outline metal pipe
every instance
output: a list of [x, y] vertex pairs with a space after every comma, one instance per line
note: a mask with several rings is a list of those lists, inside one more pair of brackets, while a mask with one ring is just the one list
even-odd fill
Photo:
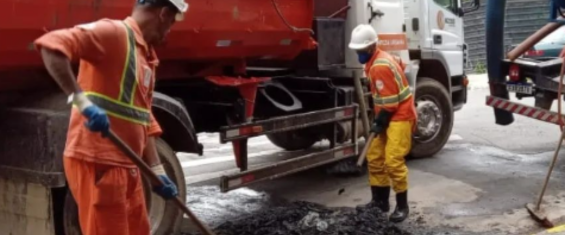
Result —
[[328, 19], [329, 17], [330, 19], [335, 17], [340, 14], [350, 9], [351, 7], [352, 6], [348, 5], [346, 6], [345, 6], [340, 9], [329, 16], [328, 15]]
[[[486, 44], [487, 66], [488, 75], [490, 86], [490, 94], [493, 96], [505, 99], [509, 99], [509, 94], [506, 88], [505, 83], [506, 79], [505, 72], [502, 71], [502, 62], [504, 54], [503, 50], [504, 46], [504, 25], [506, 0], [489, 0], [487, 4], [485, 28], [486, 32]], [[514, 122], [513, 114], [507, 111], [494, 108], [495, 119], [495, 123], [501, 125], [508, 125]]]
[[537, 43], [548, 35], [558, 29], [561, 25], [560, 23], [554, 22], [550, 22], [530, 36], [516, 47], [509, 52], [507, 54], [507, 58], [511, 60], [512, 61], [519, 57]]

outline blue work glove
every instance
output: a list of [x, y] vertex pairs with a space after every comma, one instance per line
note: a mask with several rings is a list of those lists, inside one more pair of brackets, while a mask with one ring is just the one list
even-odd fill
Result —
[[94, 104], [81, 92], [73, 95], [73, 102], [79, 109], [83, 116], [84, 116], [88, 119], [85, 123], [85, 125], [90, 131], [95, 132], [100, 132], [104, 135], [108, 133], [110, 124], [109, 123], [109, 119], [105, 111], [100, 108]]
[[160, 186], [154, 186], [153, 189], [154, 192], [163, 198], [167, 200], [171, 199], [177, 196], [178, 196], [178, 190], [176, 186], [172, 180], [167, 176], [165, 171], [163, 167], [163, 165], [160, 165], [152, 167], [153, 172], [160, 178], [164, 185]]
[[88, 120], [85, 123], [85, 125], [90, 131], [95, 132], [101, 132], [104, 134], [108, 133], [109, 129], [109, 120], [107, 115], [106, 112], [95, 105], [91, 105], [83, 110], [82, 113]]

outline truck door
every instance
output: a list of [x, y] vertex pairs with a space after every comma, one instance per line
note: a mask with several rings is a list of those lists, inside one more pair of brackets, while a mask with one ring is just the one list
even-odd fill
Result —
[[451, 77], [455, 76], [459, 76], [463, 74], [463, 55], [464, 57], [463, 48], [464, 41], [463, 26], [463, 21], [458, 12], [460, 11], [460, 0], [429, 0], [429, 13], [428, 11], [430, 34], [431, 38], [427, 39], [432, 41], [432, 48], [435, 53], [441, 53], [447, 63]]

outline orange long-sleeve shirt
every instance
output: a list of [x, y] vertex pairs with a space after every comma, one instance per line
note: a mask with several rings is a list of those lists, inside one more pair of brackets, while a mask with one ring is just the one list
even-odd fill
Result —
[[378, 114], [382, 108], [393, 113], [391, 121], [417, 120], [417, 115], [414, 104], [414, 98], [411, 91], [406, 77], [404, 73], [404, 66], [395, 58], [386, 52], [379, 49], [377, 49], [370, 61], [365, 66], [365, 71], [370, 81], [370, 87], [374, 102], [375, 102], [374, 111]]
[[[158, 63], [157, 55], [146, 43], [136, 22], [129, 17], [123, 21], [105, 19], [68, 29], [61, 29], [47, 33], [35, 41], [36, 48], [47, 48], [61, 52], [73, 61], [80, 61], [80, 65], [77, 83], [86, 92], [94, 92], [115, 99], [121, 96], [128, 96], [130, 101], [127, 106], [131, 106], [130, 110], [143, 110], [148, 116], [147, 123], [134, 123], [109, 112], [110, 128], [133, 149], [137, 154], [142, 155], [147, 142], [147, 137], [160, 135], [162, 130], [150, 111], [155, 79], [155, 69]], [[71, 115], [66, 145], [64, 152], [65, 157], [72, 157], [93, 162], [131, 167], [136, 166], [109, 140], [104, 138], [98, 133], [94, 133], [85, 128], [84, 124], [86, 120], [77, 109], [73, 107]], [[135, 73], [129, 76], [136, 80], [126, 84], [122, 84], [122, 78], [126, 72], [124, 65], [135, 66]], [[122, 90], [124, 86], [132, 86], [131, 90]], [[128, 60], [128, 55], [135, 55]], [[135, 47], [129, 48], [133, 42]]]

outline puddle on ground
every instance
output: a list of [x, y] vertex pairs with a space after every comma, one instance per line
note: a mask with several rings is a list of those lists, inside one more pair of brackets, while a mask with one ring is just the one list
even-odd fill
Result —
[[524, 162], [536, 162], [554, 152], [547, 152], [528, 154], [522, 154], [501, 149], [496, 147], [480, 145], [472, 144], [464, 143], [466, 144], [446, 144], [444, 148], [445, 151], [452, 151], [467, 150], [477, 154], [478, 155], [489, 156], [497, 158], [511, 161]]
[[262, 209], [273, 205], [273, 202], [268, 194], [256, 191], [246, 188], [242, 188], [225, 193], [221, 193], [219, 188], [216, 186], [203, 186], [199, 187], [189, 187], [187, 191], [187, 204], [194, 213], [196, 215], [212, 227], [214, 227], [226, 221], [228, 221], [252, 214]]

